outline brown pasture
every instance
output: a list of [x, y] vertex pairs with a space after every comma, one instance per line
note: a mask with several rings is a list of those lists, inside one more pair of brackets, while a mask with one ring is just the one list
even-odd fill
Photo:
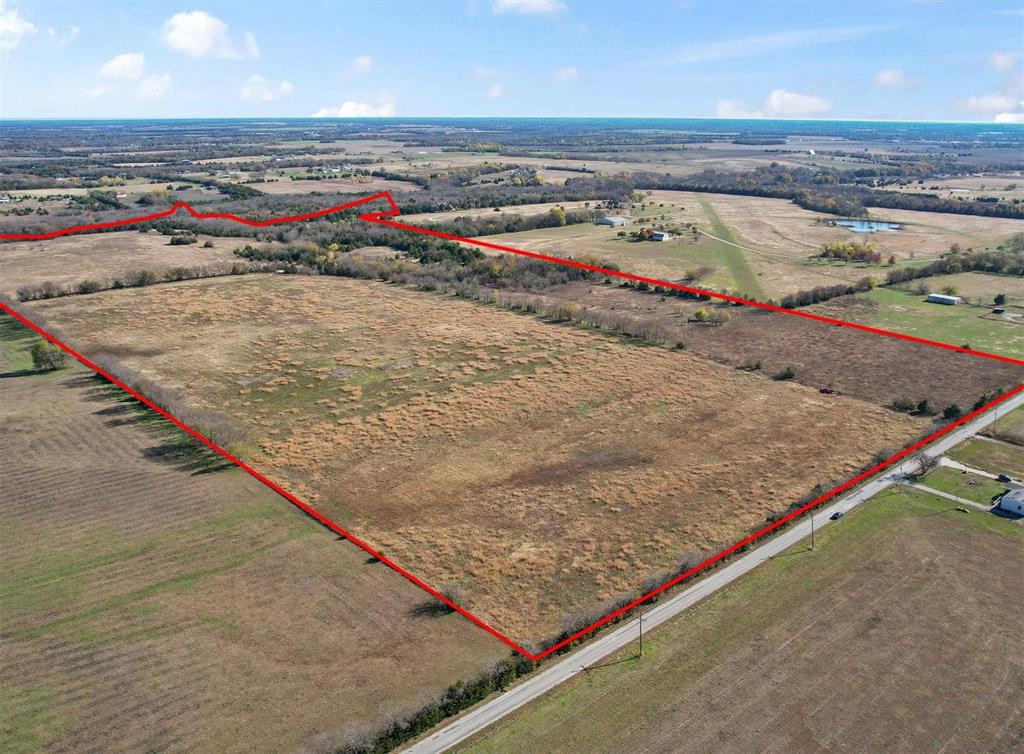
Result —
[[505, 310], [369, 282], [327, 278], [254, 277], [198, 281], [40, 302], [37, 308], [88, 354], [119, 353], [126, 364], [183, 393], [197, 407], [224, 412], [249, 432], [242, 450], [257, 466], [433, 584], [456, 586], [465, 605], [519, 641], [532, 642], [558, 631], [569, 618], [641, 586], [645, 578], [676, 568], [681, 561], [716, 551], [786, 507], [814, 486], [847, 477], [882, 448], [894, 449], [919, 434], [928, 423], [856, 400], [720, 365], [685, 352], [642, 346], [571, 326], [557, 326]]
[[[667, 340], [683, 343], [688, 351], [734, 367], [747, 368], [759, 363], [762, 374], [773, 376], [790, 367], [795, 371], [795, 380], [816, 389], [829, 389], [886, 407], [899, 398], [928, 399], [933, 406], [943, 407], [953, 403], [966, 408], [991, 389], [1005, 391], [1024, 381], [1024, 369], [1015, 365], [904, 341], [895, 338], [748, 307], [680, 299], [608, 285], [578, 282], [547, 289], [540, 298], [554, 303], [573, 302], [633, 331], [643, 325]], [[723, 313], [727, 320], [723, 325], [702, 324], [694, 320], [697, 308]], [[852, 320], [848, 312], [823, 312], [841, 320]]]
[[[11, 294], [23, 285], [37, 285], [48, 281], [63, 285], [73, 285], [85, 280], [105, 281], [141, 270], [163, 271], [177, 266], [190, 267], [238, 261], [231, 251], [255, 240], [251, 238], [198, 236], [197, 244], [171, 246], [168, 237], [155, 232], [143, 233], [134, 230], [66, 236], [45, 241], [0, 242], [0, 292]], [[206, 240], [213, 243], [213, 248], [202, 248]]]

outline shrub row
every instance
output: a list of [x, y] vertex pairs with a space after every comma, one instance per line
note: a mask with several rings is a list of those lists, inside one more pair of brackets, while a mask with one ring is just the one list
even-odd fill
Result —
[[258, 272], [272, 272], [278, 267], [270, 263], [235, 262], [216, 265], [208, 265], [192, 267], [177, 267], [159, 272], [151, 270], [138, 270], [119, 278], [102, 280], [89, 279], [73, 284], [60, 284], [48, 281], [35, 285], [27, 285], [19, 287], [16, 292], [17, 299], [22, 302], [35, 300], [57, 298], [70, 295], [90, 294], [105, 290], [141, 287], [162, 283], [232, 275], [241, 275]]

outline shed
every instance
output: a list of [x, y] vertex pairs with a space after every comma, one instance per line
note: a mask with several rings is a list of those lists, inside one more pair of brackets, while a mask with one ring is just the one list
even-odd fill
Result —
[[672, 237], [669, 233], [660, 231], [655, 231], [651, 234], [650, 239], [652, 241], [666, 241], [671, 239]]
[[618, 216], [607, 216], [598, 219], [595, 224], [615, 227], [624, 226], [629, 222], [629, 218]]
[[932, 293], [927, 296], [927, 302], [946, 305], [954, 305], [958, 304], [962, 301], [961, 297], [951, 295], [935, 293]]
[[1012, 489], [1004, 494], [1000, 499], [998, 503], [998, 507], [1003, 510], [1018, 515], [1024, 516], [1024, 488]]

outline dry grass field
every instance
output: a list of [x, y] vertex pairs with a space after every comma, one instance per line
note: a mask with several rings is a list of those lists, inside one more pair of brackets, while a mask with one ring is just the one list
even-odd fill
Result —
[[1011, 173], [1007, 175], [969, 176], [960, 176], [952, 178], [927, 178], [920, 183], [916, 182], [901, 186], [887, 186], [885, 190], [894, 190], [914, 194], [934, 194], [944, 199], [963, 199], [964, 201], [981, 197], [997, 197], [1003, 202], [1009, 202], [1015, 199], [1024, 199], [1024, 175]]
[[316, 192], [333, 194], [340, 193], [348, 194], [353, 193], [367, 194], [385, 191], [400, 192], [418, 191], [422, 188], [416, 184], [404, 181], [367, 177], [351, 178], [296, 180], [282, 178], [277, 180], [254, 184], [252, 186], [263, 193], [272, 195], [287, 194], [308, 194]]
[[464, 604], [521, 642], [554, 634], [571, 615], [613, 598], [689, 558], [716, 551], [807, 493], [813, 485], [846, 477], [881, 449], [903, 446], [929, 423], [856, 400], [716, 364], [684, 352], [642, 346], [596, 332], [544, 323], [530, 316], [375, 283], [329, 278], [250, 276], [166, 285], [39, 302], [38, 310], [88, 354], [109, 353], [168, 387], [180, 389], [193, 405], [227, 414], [249, 434], [241, 450], [259, 467], [432, 583], [458, 586]]
[[[198, 236], [197, 244], [171, 246], [168, 237], [154, 232], [119, 231], [114, 232], [67, 236], [44, 241], [3, 242], [0, 247], [0, 292], [10, 294], [23, 285], [37, 285], [47, 281], [63, 285], [75, 284], [88, 279], [100, 281], [123, 276], [139, 270], [163, 271], [178, 266], [189, 267], [237, 261], [231, 250], [256, 241], [250, 238]], [[206, 240], [213, 243], [213, 248], [202, 248]]]
[[[773, 376], [791, 366], [796, 381], [817, 389], [827, 388], [887, 407], [898, 398], [926, 399], [939, 408], [955, 403], [965, 409], [990, 390], [1007, 390], [1024, 381], [1024, 370], [1019, 366], [799, 318], [795, 316], [742, 307], [733, 307], [640, 293], [612, 285], [599, 285], [583, 281], [546, 289], [541, 297], [553, 306], [568, 301], [629, 327], [655, 327], [668, 342], [682, 342], [689, 351], [741, 369], [760, 363], [762, 374]], [[930, 323], [930, 330], [918, 332], [905, 321], [878, 322], [872, 301], [860, 295], [837, 298], [810, 310], [846, 321], [860, 321], [959, 345], [968, 341], [976, 348], [991, 346], [996, 353], [1023, 355], [1024, 351], [1008, 349], [1005, 337], [994, 343], [980, 337], [976, 329], [963, 338], [941, 326], [941, 321], [919, 317], [920, 323]], [[697, 308], [723, 313], [729, 320], [719, 326], [695, 322]], [[984, 326], [983, 333], [1016, 333], [1022, 326], [979, 320]], [[951, 314], [961, 319], [970, 315], [967, 308], [919, 304], [940, 314]], [[878, 288], [870, 294], [906, 296], [901, 292]]]
[[794, 548], [645, 637], [642, 660], [633, 646], [504, 719], [457, 750], [465, 752], [618, 752], [880, 751], [1017, 752], [1024, 741], [1024, 649], [1019, 641], [1021, 572], [1024, 567], [1024, 527], [983, 513], [955, 513], [949, 501], [915, 491], [885, 493], [819, 534], [815, 552]]
[[926, 279], [907, 283], [902, 287], [913, 290], [919, 282], [931, 292], [940, 292], [947, 287], [956, 288], [956, 294], [970, 302], [991, 305], [996, 295], [1004, 294], [1010, 304], [1024, 304], [1024, 278], [1010, 275], [1001, 275], [978, 272], [965, 272], [954, 274], [932, 276]]
[[[404, 214], [399, 219], [403, 222], [412, 224], [443, 223], [462, 217], [490, 217], [499, 215], [494, 208], [484, 207], [441, 212]], [[568, 201], [533, 204], [511, 205], [502, 209], [503, 214], [528, 216], [548, 213], [552, 208], [559, 207], [567, 210], [583, 208], [586, 204], [595, 205], [597, 201]], [[612, 210], [607, 213], [612, 215]]]
[[424, 698], [507, 654], [505, 647], [458, 616], [422, 617], [423, 592], [383, 566], [368, 563], [364, 552], [336, 538], [241, 471], [225, 469], [182, 441], [183, 434], [137, 411], [79, 367], [43, 375], [31, 371], [24, 328], [5, 317], [0, 322], [0, 655], [0, 752], [65, 751], [276, 751], [297, 749], [348, 724], [376, 723], [391, 712], [418, 706]]

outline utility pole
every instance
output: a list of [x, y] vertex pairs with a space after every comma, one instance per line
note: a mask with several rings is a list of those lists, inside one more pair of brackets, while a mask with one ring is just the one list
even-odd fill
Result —
[[639, 655], [641, 659], [643, 656], [643, 628], [642, 621], [643, 615], [641, 611], [639, 617]]
[[810, 549], [812, 552], [815, 548], [815, 534], [814, 517], [814, 513], [812, 512], [810, 517], [811, 529], [811, 538]]

